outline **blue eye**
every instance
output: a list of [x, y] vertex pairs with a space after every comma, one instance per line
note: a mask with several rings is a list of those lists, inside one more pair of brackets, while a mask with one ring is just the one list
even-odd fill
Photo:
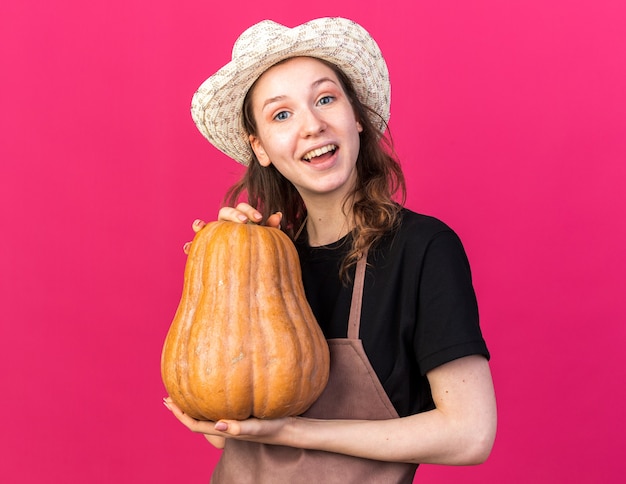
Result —
[[290, 115], [290, 113], [286, 111], [281, 111], [274, 116], [274, 119], [280, 121], [286, 120]]
[[320, 105], [325, 105], [331, 103], [334, 99], [334, 97], [329, 95], [330, 96], [325, 96], [321, 98], [320, 99], [318, 102]]

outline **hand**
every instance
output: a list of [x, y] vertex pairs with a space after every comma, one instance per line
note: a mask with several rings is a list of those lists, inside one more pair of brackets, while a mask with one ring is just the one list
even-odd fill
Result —
[[[192, 228], [194, 232], [195, 233], [196, 233], [202, 229], [206, 224], [207, 223], [199, 219], [196, 219], [192, 224]], [[184, 253], [188, 255], [191, 244], [190, 240], [183, 245], [183, 249]]]
[[[246, 223], [250, 221], [258, 224], [262, 218], [262, 214], [247, 203], [239, 203], [236, 208], [230, 207], [222, 207], [219, 212], [218, 216], [218, 220], [232, 221], [238, 223]], [[280, 224], [282, 219], [282, 213], [279, 211], [267, 218], [266, 225], [271, 227], [280, 228]], [[199, 219], [198, 219], [193, 222], [192, 227], [193, 231], [196, 233], [203, 228], [207, 223]], [[183, 247], [184, 253], [188, 255], [191, 242], [186, 242]]]
[[223, 449], [226, 438], [236, 438], [240, 440], [245, 440], [272, 444], [278, 442], [278, 437], [281, 432], [292, 419], [288, 417], [280, 419], [267, 420], [263, 419], [252, 418], [241, 421], [233, 420], [221, 420], [217, 422], [196, 420], [186, 414], [172, 401], [169, 396], [163, 400], [164, 405], [172, 412], [177, 419], [193, 432], [204, 434], [207, 439], [215, 446]]
[[[256, 223], [260, 223], [263, 215], [247, 203], [239, 203], [236, 208], [230, 207], [222, 207], [219, 212], [218, 216], [218, 220], [226, 220], [241, 223], [246, 223], [249, 221]], [[280, 223], [282, 219], [282, 212], [277, 212], [267, 218], [266, 225], [271, 227], [280, 228]]]
[[[187, 419], [194, 420], [184, 414], [173, 402], [170, 397], [168, 397], [163, 400], [164, 404], [179, 420], [187, 425], [183, 419]], [[204, 434], [205, 438], [215, 447], [219, 449], [223, 449], [225, 445], [225, 438], [218, 435], [214, 435]]]

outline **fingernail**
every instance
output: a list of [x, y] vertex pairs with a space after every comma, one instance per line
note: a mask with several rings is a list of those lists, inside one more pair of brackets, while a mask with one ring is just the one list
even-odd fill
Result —
[[214, 429], [223, 432], [227, 430], [228, 428], [228, 427], [227, 423], [220, 421], [218, 421], [215, 425]]
[[243, 222], [246, 222], [248, 219], [246, 215], [241, 214], [237, 216], [238, 219]]
[[256, 212], [255, 214], [254, 212], [254, 217], [256, 220], [260, 220], [262, 219], [262, 215], [260, 213]]
[[190, 242], [186, 242], [183, 246], [183, 251], [186, 253], [188, 253], [191, 243]]
[[195, 220], [194, 221], [192, 225], [194, 226], [196, 226], [200, 225], [201, 221], [202, 220], [197, 219]]

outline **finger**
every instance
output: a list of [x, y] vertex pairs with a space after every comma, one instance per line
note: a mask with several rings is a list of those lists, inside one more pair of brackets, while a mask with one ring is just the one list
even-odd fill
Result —
[[[207, 225], [203, 220], [197, 219], [193, 221], [192, 226], [192, 230], [196, 233], [198, 232]], [[190, 250], [191, 245], [192, 241], [187, 241], [183, 246], [183, 252], [188, 255]]]
[[222, 207], [218, 213], [218, 220], [223, 221], [229, 221], [239, 223], [246, 223], [248, 220], [247, 216], [236, 209], [232, 207]]
[[163, 398], [163, 404], [171, 411], [173, 406], [175, 405], [172, 400], [171, 397], [168, 396]]
[[219, 220], [230, 221], [240, 223], [247, 223], [249, 220], [256, 223], [262, 220], [262, 215], [254, 208], [247, 204], [241, 203], [236, 208], [230, 207], [222, 207], [219, 212], [218, 217]]
[[248, 219], [256, 223], [260, 222], [262, 219], [262, 214], [253, 207], [247, 203], [239, 203], [236, 208], [237, 210], [246, 215]]
[[255, 438], [267, 436], [276, 431], [282, 424], [282, 420], [280, 419], [269, 420], [253, 418], [242, 420], [221, 420], [215, 423], [214, 429], [218, 431], [233, 437], [255, 437]]
[[280, 225], [282, 220], [282, 216], [283, 216], [281, 212], [276, 212], [268, 217], [266, 224], [268, 226], [278, 228], [280, 229]]
[[186, 418], [190, 418], [189, 417], [185, 415], [179, 407], [175, 404], [171, 398], [172, 397], [167, 397], [163, 399], [163, 403], [167, 409], [171, 411], [176, 417], [180, 419], [181, 416], [185, 416]]
[[163, 400], [164, 405], [171, 411], [178, 420], [190, 430], [194, 432], [205, 433], [210, 430], [214, 429], [214, 423], [212, 422], [199, 421], [194, 419], [182, 411], [173, 401], [169, 396]]
[[214, 429], [218, 431], [233, 436], [237, 436], [241, 434], [241, 427], [239, 421], [221, 420], [215, 423]]
[[192, 227], [193, 231], [197, 233], [198, 232], [205, 226], [206, 226], [206, 222], [203, 221], [199, 219], [197, 219], [192, 223]]

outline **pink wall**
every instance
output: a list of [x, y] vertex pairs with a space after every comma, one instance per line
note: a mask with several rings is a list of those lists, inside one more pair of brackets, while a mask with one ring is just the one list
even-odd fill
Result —
[[0, 5], [0, 231], [0, 385], [0, 482], [15, 483], [205, 483], [218, 454], [199, 436], [190, 434], [161, 406], [160, 349], [180, 294], [184, 261], [181, 245], [191, 237], [190, 222], [197, 217], [214, 219], [222, 193], [238, 174], [237, 166], [218, 153], [196, 132], [189, 115], [190, 96], [204, 77], [227, 61], [232, 43], [242, 29], [266, 16], [293, 26], [314, 16], [349, 15], [374, 33], [387, 57], [392, 77], [392, 130], [408, 176], [411, 208], [443, 218], [459, 232], [470, 256], [499, 399], [500, 423], [496, 446], [488, 464], [473, 468], [422, 467], [421, 482], [511, 483], [615, 482], [624, 471], [626, 385], [625, 310], [626, 59], [625, 8], [622, 0], [428, 1], [322, 1], [306, 9], [289, 1], [273, 0], [226, 7], [208, 1], [110, 0], [106, 2], [15, 0]]

